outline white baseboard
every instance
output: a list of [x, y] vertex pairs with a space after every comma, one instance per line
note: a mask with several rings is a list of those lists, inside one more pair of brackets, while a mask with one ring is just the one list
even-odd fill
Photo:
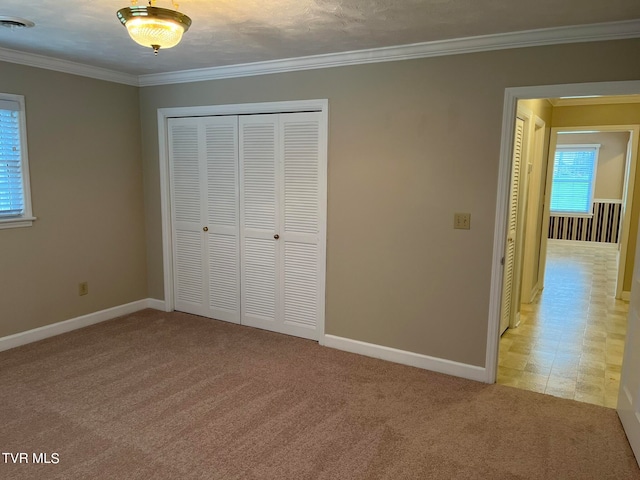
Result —
[[629, 302], [631, 298], [631, 292], [629, 291], [622, 291], [621, 294], [621, 299], [624, 301]]
[[166, 304], [164, 300], [153, 299], [149, 298], [150, 299], [147, 299], [148, 303], [147, 308], [150, 308], [162, 311], [170, 311], [166, 309]]
[[324, 335], [324, 345], [328, 347], [411, 366], [450, 375], [483, 382], [487, 382], [486, 372], [486, 368], [461, 363], [448, 360], [415, 353], [383, 346], [331, 335]]
[[521, 314], [519, 311], [515, 313], [513, 321], [513, 325], [510, 325], [510, 328], [516, 328], [520, 325], [521, 321]]
[[147, 308], [152, 308], [160, 310], [164, 310], [165, 301], [150, 299], [141, 300], [103, 310], [67, 320], [11, 335], [0, 338], [0, 351], [6, 350], [41, 340], [64, 333], [132, 313]]

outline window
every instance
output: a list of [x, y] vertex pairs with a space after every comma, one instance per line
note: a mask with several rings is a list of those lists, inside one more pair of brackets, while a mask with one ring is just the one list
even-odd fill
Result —
[[18, 95], [0, 94], [0, 229], [7, 228], [31, 226], [34, 219], [32, 215], [30, 196], [29, 175], [27, 155], [26, 128], [24, 101], [24, 97]]
[[564, 145], [556, 147], [553, 172], [550, 209], [552, 214], [567, 216], [588, 216], [592, 214], [593, 199], [598, 155], [600, 145]]

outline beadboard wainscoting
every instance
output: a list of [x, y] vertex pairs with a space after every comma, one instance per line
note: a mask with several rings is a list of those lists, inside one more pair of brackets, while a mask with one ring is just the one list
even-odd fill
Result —
[[596, 200], [593, 204], [593, 217], [555, 216], [551, 215], [549, 225], [548, 238], [553, 239], [583, 241], [605, 243], [618, 243], [622, 211], [622, 202], [619, 200]]

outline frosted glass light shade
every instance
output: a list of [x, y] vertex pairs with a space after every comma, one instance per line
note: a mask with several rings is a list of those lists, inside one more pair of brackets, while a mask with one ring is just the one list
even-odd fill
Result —
[[120, 9], [117, 13], [118, 18], [126, 28], [131, 38], [140, 45], [153, 48], [156, 55], [160, 48], [171, 48], [178, 44], [182, 37], [183, 33], [187, 31], [191, 24], [191, 19], [182, 13], [173, 10], [156, 7], [132, 6]]

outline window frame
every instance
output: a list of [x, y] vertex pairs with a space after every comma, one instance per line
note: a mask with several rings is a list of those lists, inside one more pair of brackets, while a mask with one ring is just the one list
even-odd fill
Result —
[[23, 95], [0, 93], [0, 100], [12, 101], [18, 103], [19, 107], [18, 114], [18, 122], [20, 138], [20, 158], [23, 196], [24, 206], [23, 213], [18, 216], [2, 216], [0, 213], [0, 229], [16, 228], [23, 227], [30, 227], [37, 218], [33, 216], [32, 207], [28, 155], [25, 100]]
[[553, 156], [553, 169], [555, 169], [557, 152], [562, 150], [573, 151], [594, 151], [595, 153], [594, 157], [593, 174], [591, 180], [589, 198], [589, 212], [577, 212], [557, 210], [553, 210], [552, 204], [554, 179], [553, 170], [551, 176], [551, 189], [549, 203], [549, 208], [550, 216], [559, 217], [568, 217], [593, 218], [593, 205], [595, 201], [595, 188], [597, 176], [597, 171], [599, 155], [601, 144], [557, 144]]

